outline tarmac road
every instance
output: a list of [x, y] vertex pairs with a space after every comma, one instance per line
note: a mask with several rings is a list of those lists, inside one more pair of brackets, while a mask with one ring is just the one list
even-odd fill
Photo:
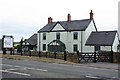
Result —
[[92, 67], [86, 66], [82, 65], [84, 66], [71, 65], [69, 64], [65, 64], [49, 63], [39, 62], [35, 61], [21, 60], [17, 60], [5, 59], [0, 58], [1, 59], [2, 59], [2, 64], [0, 64], [2, 66], [2, 70], [1, 68], [0, 72], [2, 72], [2, 78], [84, 78], [84, 80], [88, 80], [86, 79], [93, 80], [119, 80], [115, 78], [119, 77], [118, 76], [118, 70], [111, 69], [99, 68]]

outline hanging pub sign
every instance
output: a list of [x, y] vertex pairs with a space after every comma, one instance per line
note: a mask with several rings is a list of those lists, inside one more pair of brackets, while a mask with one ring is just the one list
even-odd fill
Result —
[[3, 48], [13, 48], [13, 44], [14, 40], [13, 42], [13, 36], [8, 36], [4, 35], [3, 38]]

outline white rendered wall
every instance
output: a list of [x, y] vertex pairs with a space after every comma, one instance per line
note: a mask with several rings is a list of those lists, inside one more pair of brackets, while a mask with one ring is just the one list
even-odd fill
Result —
[[114, 52], [117, 52], [117, 47], [119, 43], [118, 36], [117, 34], [116, 34], [114, 42], [112, 47]]
[[39, 51], [39, 33], [37, 33], [37, 51]]
[[83, 40], [82, 38], [83, 44], [82, 43], [83, 47], [82, 49], [84, 49], [81, 51], [86, 52], [94, 52], [94, 46], [85, 46], [85, 44], [92, 31], [96, 31], [95, 26], [94, 28], [93, 20], [89, 25], [87, 29], [85, 30], [87, 31], [83, 31]]
[[[62, 41], [66, 46], [66, 51], [71, 52], [73, 52], [73, 45], [76, 44], [78, 45], [78, 50], [81, 51], [81, 31], [75, 31], [69, 32], [63, 31], [65, 32], [60, 32], [60, 41]], [[82, 39], [82, 51], [85, 52], [89, 52], [94, 51], [94, 47], [90, 46], [85, 46], [86, 41], [91, 33], [91, 32], [96, 30], [95, 29], [93, 22], [91, 22], [86, 30], [87, 31], [82, 31], [83, 38]], [[38, 46], [40, 43], [40, 49], [42, 52], [43, 48], [43, 44], [46, 44], [46, 52], [48, 50], [47, 46], [51, 41], [56, 40], [56, 33], [58, 32], [46, 32], [46, 40], [43, 40], [43, 33], [41, 33], [39, 34], [40, 40], [38, 38], [38, 44], [39, 42]], [[57, 24], [56, 25], [53, 29], [52, 31], [64, 30], [64, 29], [59, 23]], [[73, 34], [74, 32], [78, 32], [78, 39], [76, 40], [73, 39]], [[39, 50], [39, 47], [38, 48]]]
[[107, 51], [111, 51], [111, 46], [100, 46], [100, 50]]
[[56, 25], [52, 30], [53, 31], [55, 31], [58, 30], [56, 31], [60, 30], [64, 30], [64, 29], [59, 23], [57, 24]]

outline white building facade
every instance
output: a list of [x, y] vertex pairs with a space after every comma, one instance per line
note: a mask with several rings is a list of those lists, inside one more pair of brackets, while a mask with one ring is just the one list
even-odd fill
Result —
[[[77, 51], [84, 52], [92, 52], [94, 51], [94, 47], [92, 46], [85, 46], [86, 41], [91, 33], [93, 31], [97, 31], [97, 29], [95, 25], [95, 23], [93, 19], [93, 14], [91, 10], [90, 15], [90, 19], [76, 20], [71, 20], [71, 18], [70, 14], [68, 14], [67, 19], [67, 21], [56, 22], [52, 22], [52, 17], [48, 18], [48, 24], [42, 28], [42, 29], [38, 31], [38, 41], [37, 39], [38, 46], [37, 50], [40, 51], [50, 51], [48, 46], [50, 43], [54, 46], [55, 45], [57, 45], [57, 43], [52, 43], [52, 41], [58, 40], [62, 43], [64, 44], [65, 49], [61, 50], [63, 51], [66, 50], [64, 51], [73, 52]], [[60, 45], [59, 43], [58, 45]]]
[[43, 28], [38, 31], [37, 36], [37, 50], [40, 51], [60, 52], [66, 51], [70, 52], [74, 52], [78, 51], [82, 53], [83, 52], [93, 52], [99, 50], [103, 50], [107, 51], [114, 50], [112, 51], [116, 52], [118, 51], [117, 47], [119, 43], [119, 37], [117, 33], [119, 32], [115, 31], [97, 31], [97, 30], [94, 19], [93, 20], [93, 16], [92, 9], [90, 13], [90, 17], [89, 19], [75, 20], [71, 20], [71, 16], [69, 13], [67, 16], [67, 21], [63, 21], [53, 22], [51, 17], [48, 18], [48, 24], [46, 24]]

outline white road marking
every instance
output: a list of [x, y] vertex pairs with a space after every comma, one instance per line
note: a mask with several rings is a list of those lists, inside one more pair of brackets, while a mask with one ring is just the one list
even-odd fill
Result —
[[98, 79], [100, 77], [90, 76], [85, 76], [88, 78], [94, 78]]
[[14, 65], [12, 65], [0, 64], [0, 65], [9, 66], [10, 67]]
[[[94, 69], [98, 69], [100, 68], [93, 67], [89, 67], [88, 68]], [[103, 69], [103, 68], [102, 67], [102, 69]]]
[[10, 71], [6, 70], [0, 70], [2, 72], [12, 73], [15, 74], [27, 76], [30, 76], [30, 74], [23, 73]]
[[16, 67], [22, 67], [20, 66], [13, 66]]
[[44, 71], [45, 72], [49, 70], [39, 69], [35, 69], [37, 70]]
[[16, 70], [14, 69], [6, 69], [7, 71], [10, 70]]
[[114, 79], [118, 77], [110, 77]]
[[19, 68], [24, 70], [27, 69], [25, 70], [29, 69], [32, 70], [36, 70], [45, 72], [49, 70], [41, 69], [33, 68], [29, 67], [19, 66], [10, 65], [4, 64], [0, 64], [1, 65], [6, 66]]

